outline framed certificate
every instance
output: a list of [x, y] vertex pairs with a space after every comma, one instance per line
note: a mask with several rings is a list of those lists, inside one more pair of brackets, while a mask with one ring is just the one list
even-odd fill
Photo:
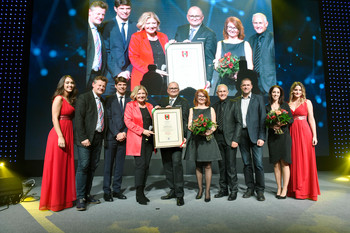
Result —
[[189, 43], [174, 43], [170, 44], [166, 51], [167, 69], [169, 75], [168, 80], [169, 83], [173, 81], [178, 82], [180, 90], [190, 87], [196, 89], [203, 89], [206, 85], [206, 73], [205, 56], [204, 51], [203, 42], [193, 42]]
[[182, 145], [184, 138], [183, 132], [183, 128], [182, 111], [180, 107], [175, 107], [171, 108], [160, 108], [155, 110], [153, 114], [154, 138], [155, 148], [160, 148], [179, 147]]

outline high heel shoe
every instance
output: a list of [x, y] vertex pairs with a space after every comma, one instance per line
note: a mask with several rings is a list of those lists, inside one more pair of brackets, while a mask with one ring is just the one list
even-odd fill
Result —
[[202, 198], [203, 190], [201, 192], [199, 189], [195, 198], [197, 199], [201, 199]]
[[276, 198], [278, 199], [286, 199], [287, 196], [286, 195], [284, 196], [280, 196]]
[[205, 202], [210, 202], [211, 200], [211, 196], [209, 191], [209, 197], [206, 197], [205, 195]]

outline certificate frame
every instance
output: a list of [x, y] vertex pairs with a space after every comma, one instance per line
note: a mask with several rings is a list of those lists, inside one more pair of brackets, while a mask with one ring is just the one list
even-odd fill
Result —
[[201, 89], [205, 88], [207, 83], [206, 72], [205, 57], [204, 48], [203, 42], [177, 42], [170, 44], [166, 51], [166, 58], [168, 75], [168, 83], [176, 81], [179, 85], [180, 90], [183, 90], [187, 88]]
[[181, 147], [184, 139], [183, 126], [182, 111], [181, 107], [174, 107], [170, 108], [159, 108], [154, 111], [153, 116], [154, 138], [154, 144], [155, 148], [164, 148], [177, 147]]

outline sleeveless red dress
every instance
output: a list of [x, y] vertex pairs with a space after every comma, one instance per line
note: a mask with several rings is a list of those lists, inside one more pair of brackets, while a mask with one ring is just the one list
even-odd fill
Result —
[[45, 156], [43, 173], [41, 191], [41, 196], [39, 208], [41, 210], [46, 210], [59, 211], [63, 209], [72, 207], [73, 203], [76, 199], [75, 171], [74, 164], [74, 154], [73, 131], [72, 119], [74, 116], [75, 109], [63, 98], [59, 121], [62, 133], [64, 137], [66, 147], [63, 149], [58, 146], [58, 136], [54, 128], [52, 128], [48, 136]]
[[288, 187], [288, 197], [294, 197], [298, 199], [310, 199], [316, 201], [318, 196], [320, 193], [317, 171], [315, 152], [315, 149], [312, 145], [312, 132], [307, 120], [308, 111], [307, 110], [307, 103], [306, 101], [293, 111], [292, 109], [291, 111], [294, 117], [294, 121], [290, 128], [290, 133], [292, 140], [291, 158], [292, 162], [290, 165], [290, 169], [291, 173], [290, 180]]

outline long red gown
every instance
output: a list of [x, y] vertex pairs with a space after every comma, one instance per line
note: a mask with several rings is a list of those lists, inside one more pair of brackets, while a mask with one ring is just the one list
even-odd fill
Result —
[[74, 152], [72, 119], [74, 115], [75, 109], [63, 97], [62, 108], [61, 106], [59, 125], [60, 123], [61, 130], [65, 140], [65, 149], [58, 147], [58, 136], [54, 128], [52, 128], [48, 136], [45, 156], [41, 192], [41, 196], [39, 208], [41, 210], [46, 210], [59, 211], [63, 209], [72, 207], [73, 203], [76, 199], [75, 171], [74, 164]]
[[306, 101], [293, 111], [292, 109], [291, 111], [294, 117], [294, 121], [290, 128], [290, 133], [292, 140], [291, 158], [292, 162], [290, 165], [290, 169], [291, 173], [290, 180], [288, 187], [288, 197], [294, 197], [298, 199], [310, 199], [316, 201], [318, 196], [320, 192], [318, 180], [317, 170], [315, 153], [315, 149], [312, 145], [312, 132], [307, 120], [308, 111], [307, 110], [307, 103]]

